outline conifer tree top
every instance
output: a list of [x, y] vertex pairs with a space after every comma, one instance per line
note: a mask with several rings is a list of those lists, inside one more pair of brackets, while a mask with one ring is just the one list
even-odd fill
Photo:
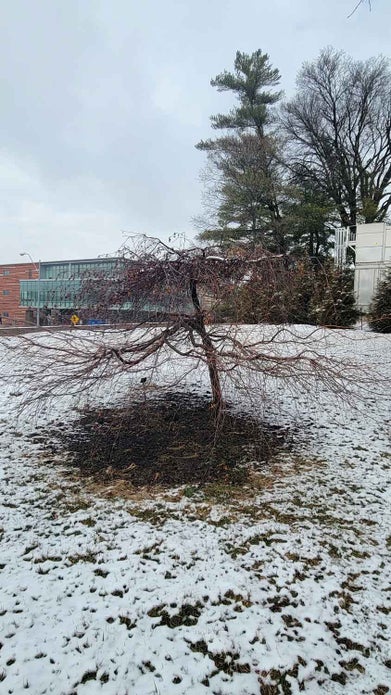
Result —
[[234, 72], [225, 71], [211, 80], [211, 85], [221, 91], [231, 91], [235, 93], [239, 101], [240, 105], [234, 108], [227, 114], [218, 114], [211, 117], [212, 127], [218, 129], [237, 129], [256, 128], [260, 134], [263, 134], [263, 128], [267, 121], [267, 107], [277, 102], [281, 96], [281, 92], [273, 92], [264, 88], [277, 86], [280, 81], [280, 74], [278, 69], [271, 66], [268, 55], [259, 49], [250, 55], [237, 51], [234, 63]]

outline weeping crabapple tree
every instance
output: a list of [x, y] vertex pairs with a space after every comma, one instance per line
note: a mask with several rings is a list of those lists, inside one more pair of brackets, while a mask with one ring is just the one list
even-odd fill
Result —
[[[83, 282], [79, 302], [93, 316], [115, 316], [128, 321], [115, 327], [92, 331], [76, 329], [58, 332], [48, 329], [44, 333], [19, 336], [9, 347], [14, 356], [12, 378], [22, 377], [27, 385], [25, 402], [36, 403], [64, 395], [83, 395], [126, 374], [131, 375], [131, 389], [142, 388], [148, 381], [159, 381], [159, 374], [166, 374], [160, 385], [163, 390], [172, 389], [180, 381], [204, 369], [209, 379], [212, 397], [211, 404], [217, 422], [224, 409], [226, 394], [239, 386], [249, 396], [252, 389], [258, 394], [274, 379], [281, 380], [290, 387], [304, 391], [310, 389], [315, 380], [335, 393], [346, 395], [357, 376], [352, 360], [344, 364], [324, 350], [324, 330], [310, 327], [300, 331], [290, 326], [241, 326], [235, 320], [235, 298], [241, 295], [240, 289], [247, 284], [273, 283], [278, 276], [284, 277], [285, 256], [271, 254], [261, 248], [221, 249], [217, 247], [175, 249], [155, 238], [139, 237], [132, 240], [123, 248], [115, 271], [109, 275], [87, 279]], [[216, 323], [216, 317], [222, 314], [228, 302], [230, 306], [230, 323]], [[173, 361], [182, 365], [180, 376], [168, 368]]]

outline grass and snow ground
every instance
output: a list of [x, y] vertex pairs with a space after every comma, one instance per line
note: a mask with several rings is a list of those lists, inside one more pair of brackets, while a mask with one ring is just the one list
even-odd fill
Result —
[[[1, 448], [0, 477], [2, 503], [0, 523], [0, 689], [3, 693], [142, 695], [154, 694], [241, 695], [292, 693], [386, 693], [391, 691], [390, 587], [391, 517], [389, 485], [391, 466], [389, 397], [369, 394], [356, 409], [319, 390], [315, 401], [308, 396], [293, 398], [280, 383], [276, 389], [277, 403], [267, 405], [267, 421], [296, 426], [293, 451], [281, 453], [242, 489], [212, 483], [201, 491], [187, 488], [157, 493], [116, 491], [115, 483], [106, 491], [65, 472], [58, 452], [49, 458], [42, 448], [42, 433], [54, 417], [70, 423], [74, 416], [69, 400], [34, 419], [29, 414], [15, 418], [12, 410], [21, 388], [16, 384], [2, 389], [0, 405]], [[390, 376], [390, 338], [355, 332], [330, 333], [328, 344], [333, 353], [355, 354], [365, 371], [375, 362]]]

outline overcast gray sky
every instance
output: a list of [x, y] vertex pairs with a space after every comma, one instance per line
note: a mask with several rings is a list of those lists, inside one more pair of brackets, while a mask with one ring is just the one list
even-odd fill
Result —
[[195, 142], [210, 135], [209, 115], [229, 108], [231, 100], [210, 87], [210, 78], [232, 66], [236, 50], [250, 52], [262, 48], [282, 74], [282, 87], [288, 97], [293, 93], [297, 73], [303, 61], [315, 58], [323, 46], [333, 45], [360, 59], [389, 52], [391, 33], [391, 0], [372, 0], [372, 13], [365, 4], [350, 19], [346, 18], [358, 0], [175, 0], [2, 0], [0, 17], [1, 129], [0, 156], [0, 263], [21, 261], [19, 253], [27, 250], [35, 260], [45, 260], [86, 257], [115, 252], [123, 240], [122, 230], [167, 238], [175, 232], [195, 236], [192, 218], [201, 212], [200, 172], [205, 163], [205, 155], [194, 149]]

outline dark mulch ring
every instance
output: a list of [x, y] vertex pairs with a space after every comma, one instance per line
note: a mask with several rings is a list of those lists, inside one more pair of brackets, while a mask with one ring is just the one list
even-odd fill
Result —
[[200, 484], [216, 480], [239, 484], [244, 483], [248, 476], [250, 462], [263, 463], [287, 445], [286, 430], [278, 427], [265, 427], [252, 417], [236, 414], [227, 407], [217, 429], [209, 398], [180, 393], [169, 393], [161, 397], [142, 403], [134, 403], [123, 409], [87, 409], [82, 412], [79, 420], [71, 429], [56, 431], [55, 437], [70, 455], [70, 463], [86, 475], [95, 475], [103, 479], [121, 478], [127, 480], [134, 486]]

